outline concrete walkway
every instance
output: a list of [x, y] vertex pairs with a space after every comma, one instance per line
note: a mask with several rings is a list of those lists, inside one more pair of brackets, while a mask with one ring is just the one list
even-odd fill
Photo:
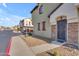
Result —
[[41, 45], [33, 47], [31, 47], [32, 51], [36, 54], [41, 53], [45, 51], [47, 51], [58, 47], [62, 45], [61, 43], [54, 41], [53, 43], [47, 44], [49, 43]]
[[32, 50], [30, 50], [30, 49], [26, 44], [20, 37], [16, 36], [17, 37], [13, 37], [12, 40], [12, 41], [9, 54], [12, 56], [34, 56], [34, 52], [33, 54]]

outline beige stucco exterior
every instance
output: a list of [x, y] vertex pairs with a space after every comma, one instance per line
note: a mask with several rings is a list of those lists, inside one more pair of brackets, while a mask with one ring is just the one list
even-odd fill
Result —
[[[51, 31], [50, 18], [48, 18], [48, 16], [51, 12], [56, 6], [60, 4], [56, 4], [46, 3], [42, 3], [38, 5], [40, 6], [39, 7], [33, 11], [32, 15], [32, 19], [34, 27], [34, 31], [33, 34], [39, 36], [49, 38], [51, 38]], [[41, 22], [46, 21], [46, 31], [42, 31], [42, 25], [43, 24], [40, 25], [41, 29], [39, 32], [38, 30], [38, 26], [37, 28], [38, 24], [38, 23], [43, 23]], [[39, 8], [42, 4], [44, 9], [44, 10], [43, 14], [39, 14]], [[54, 8], [53, 8], [53, 7], [54, 7]]]
[[[70, 3], [72, 4], [66, 3], [64, 4], [55, 11], [50, 17], [50, 21], [51, 25], [56, 24], [56, 18], [59, 16], [64, 16], [62, 15], [67, 16], [68, 23], [75, 22], [77, 22], [78, 21], [77, 8], [75, 5], [76, 4]], [[74, 21], [74, 19], [75, 19], [75, 20]]]
[[[58, 35], [57, 30], [57, 19], [59, 16], [66, 16], [67, 22], [67, 26], [66, 33], [67, 31], [66, 38], [66, 39], [68, 43], [72, 43], [76, 45], [79, 45], [79, 17], [78, 13], [79, 15], [79, 10], [76, 10], [79, 8], [79, 4], [71, 3], [64, 3], [58, 8], [50, 15], [50, 18], [48, 18], [48, 16], [59, 4], [60, 3], [55, 3], [49, 4], [51, 3], [44, 3], [46, 4], [42, 3], [40, 4], [39, 5], [32, 13], [32, 19], [34, 27], [34, 31], [33, 34], [36, 35], [43, 37], [50, 38], [56, 40], [57, 40], [57, 33]], [[42, 23], [42, 22], [42, 21], [46, 21], [46, 31], [42, 31], [42, 25], [43, 24], [40, 25], [41, 29], [39, 32], [38, 29], [38, 23]], [[43, 14], [39, 14], [39, 8], [42, 4], [44, 8], [44, 10]], [[64, 18], [66, 17], [62, 17]]]
[[[77, 13], [77, 7], [76, 4], [71, 3], [71, 4], [67, 3], [64, 4], [56, 10], [50, 17], [50, 23], [51, 23], [51, 25], [57, 25], [57, 19], [56, 18], [60, 16], [63, 16], [63, 15], [67, 17], [67, 42], [71, 43], [73, 41], [76, 40], [75, 44], [78, 44], [79, 42], [78, 42], [79, 41], [79, 37], [78, 36], [79, 36], [79, 28], [78, 28], [79, 26], [78, 25], [79, 25], [78, 23], [79, 23], [79, 16], [78, 16], [78, 13], [79, 11]], [[74, 38], [70, 39], [72, 37], [75, 36], [76, 38], [73, 39]], [[56, 29], [56, 34], [57, 34], [57, 29]], [[77, 31], [77, 33], [76, 32], [73, 32], [73, 31]], [[56, 36], [56, 39], [57, 39], [57, 36]], [[56, 27], [57, 28], [57, 27]], [[73, 30], [74, 29], [74, 30]], [[72, 31], [72, 32], [71, 31]], [[72, 34], [73, 33], [73, 34]], [[77, 36], [78, 35], [78, 36]]]

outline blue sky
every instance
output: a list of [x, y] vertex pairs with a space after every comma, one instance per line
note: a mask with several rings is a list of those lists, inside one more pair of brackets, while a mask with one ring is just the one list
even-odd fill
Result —
[[36, 4], [34, 3], [0, 3], [0, 26], [13, 26], [19, 24], [19, 21], [25, 18], [31, 18], [31, 13], [30, 13], [33, 8], [34, 8]]

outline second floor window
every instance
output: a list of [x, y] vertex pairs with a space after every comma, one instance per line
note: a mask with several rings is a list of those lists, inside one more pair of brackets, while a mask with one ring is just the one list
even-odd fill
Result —
[[29, 23], [29, 27], [31, 25], [30, 21]]
[[43, 5], [41, 5], [39, 9], [39, 14], [42, 14], [44, 10]]

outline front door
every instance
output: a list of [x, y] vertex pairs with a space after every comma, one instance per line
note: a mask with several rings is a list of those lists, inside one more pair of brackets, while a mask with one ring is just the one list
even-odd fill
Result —
[[67, 20], [59, 20], [61, 21], [57, 21], [57, 37], [59, 42], [65, 42], [66, 40], [66, 35], [67, 31], [66, 33], [67, 27]]

